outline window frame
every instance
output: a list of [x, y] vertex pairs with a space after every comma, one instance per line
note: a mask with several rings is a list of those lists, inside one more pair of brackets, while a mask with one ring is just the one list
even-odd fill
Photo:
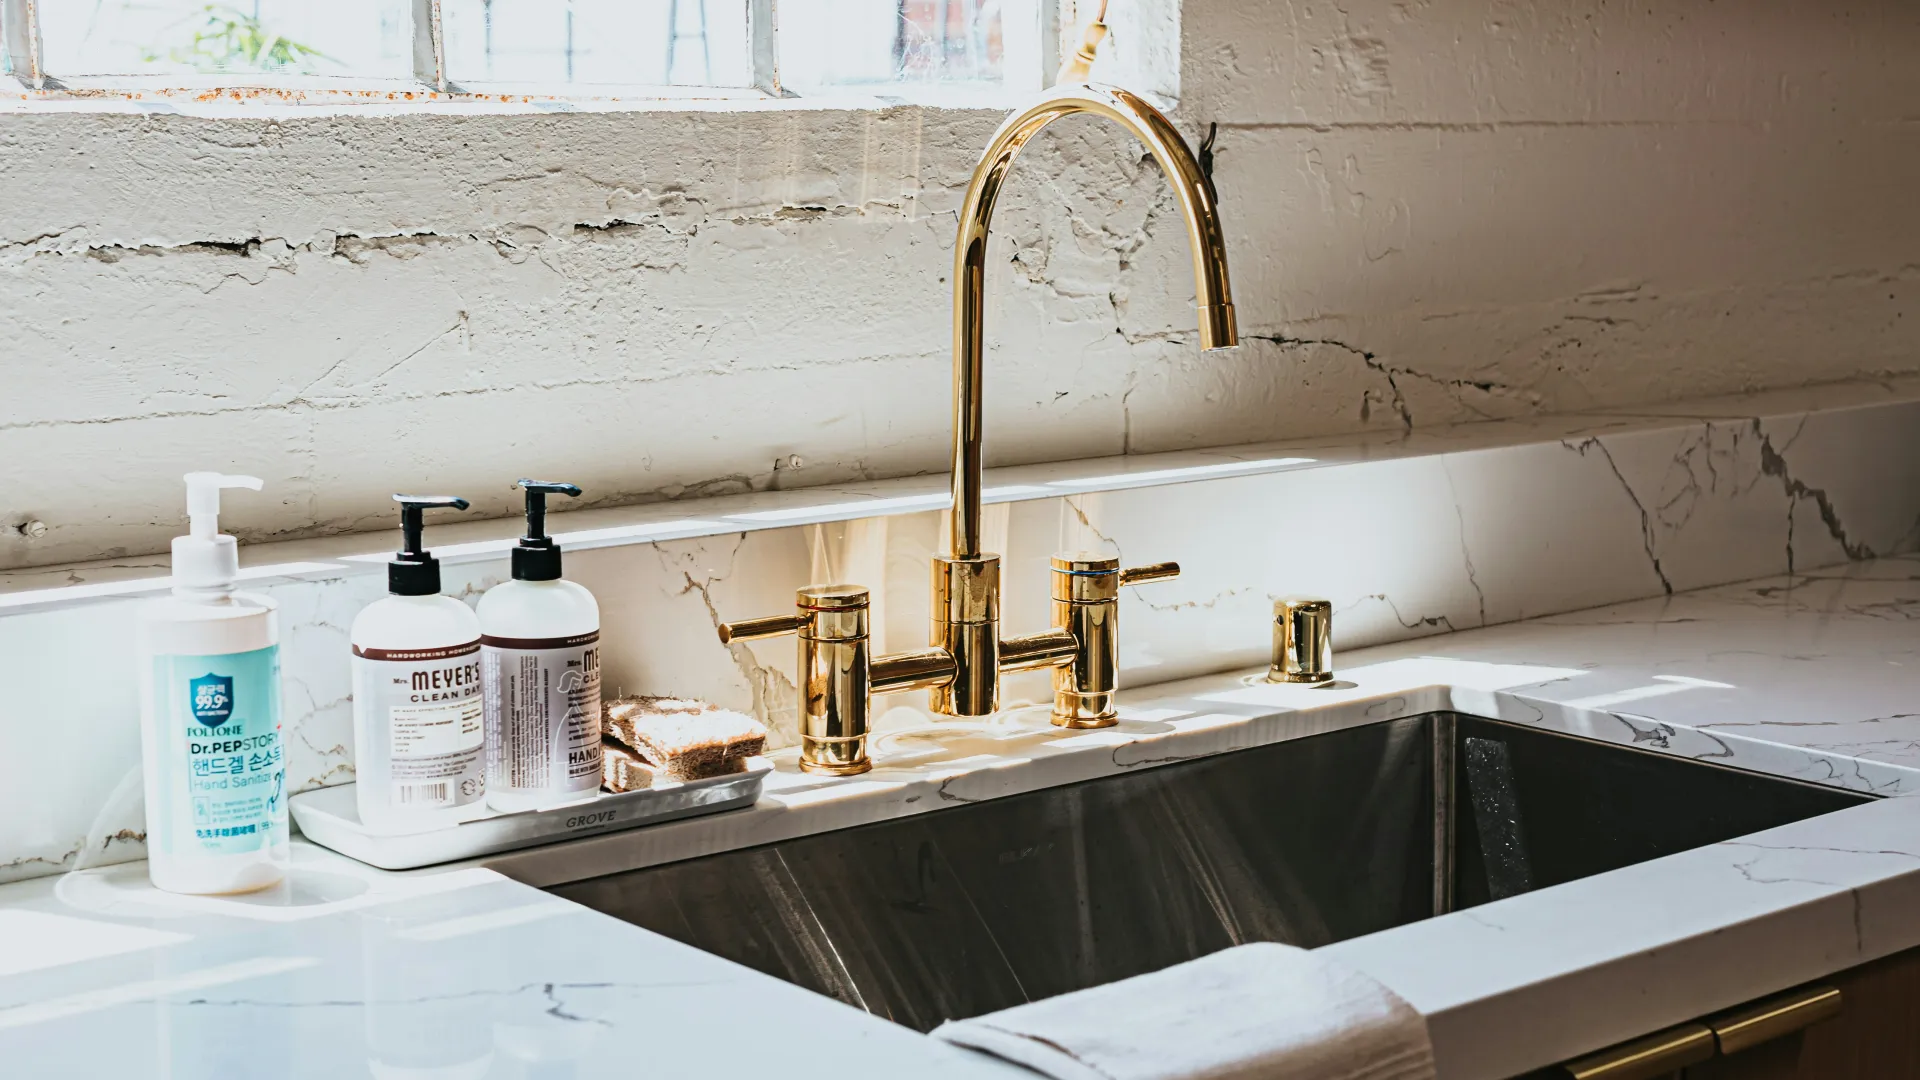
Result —
[[[183, 79], [167, 76], [73, 76], [65, 80], [44, 66], [45, 47], [37, 12], [49, 0], [0, 0], [0, 76], [12, 76], [30, 97], [64, 98], [71, 92], [139, 99], [150, 96], [200, 95], [217, 90], [221, 100], [352, 104], [363, 101], [504, 101], [564, 104], [626, 99], [652, 107], [679, 101], [788, 99], [800, 96], [783, 86], [780, 75], [777, 0], [746, 0], [750, 86], [668, 86], [586, 85], [563, 92], [516, 92], [461, 85], [447, 69], [442, 0], [411, 0], [412, 80], [318, 76], [251, 75]], [[985, 102], [978, 83], [950, 104], [965, 106], [1005, 104], [1050, 83], [1068, 28], [1061, 26], [1062, 0], [1011, 0], [1002, 11], [1003, 85]], [[810, 101], [821, 102], [843, 97], [940, 104], [942, 82], [852, 88], [842, 93], [807, 95]]]

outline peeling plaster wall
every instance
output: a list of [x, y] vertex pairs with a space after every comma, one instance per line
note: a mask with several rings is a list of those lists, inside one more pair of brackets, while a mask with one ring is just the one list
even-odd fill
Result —
[[[390, 491], [424, 486], [467, 493], [484, 513], [512, 513], [511, 479], [542, 472], [578, 481], [601, 503], [935, 471], [945, 464], [952, 210], [996, 112], [899, 108], [509, 115], [184, 116], [86, 111], [0, 115], [0, 568], [159, 551], [181, 526], [180, 472], [214, 466], [261, 473], [266, 494], [232, 499], [223, 523], [250, 539], [387, 526]], [[1027, 153], [1002, 213], [990, 302], [989, 459], [1000, 464], [1588, 409], [1920, 370], [1920, 63], [1920, 9], [1908, 0], [1598, 3], [1349, 0], [1345, 5], [1185, 0], [1176, 122], [1193, 137], [1219, 123], [1217, 169], [1246, 347], [1218, 357], [1194, 352], [1187, 252], [1159, 175], [1114, 133], [1070, 119]]]

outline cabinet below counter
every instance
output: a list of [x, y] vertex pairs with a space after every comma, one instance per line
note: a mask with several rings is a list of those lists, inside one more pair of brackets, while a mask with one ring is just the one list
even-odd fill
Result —
[[1821, 981], [1701, 1019], [1662, 1030], [1562, 1064], [1529, 1072], [1514, 1080], [1885, 1080], [1920, 1076], [1920, 949], [1912, 949], [1834, 974]]
[[1835, 974], [1822, 982], [1840, 991], [1841, 1005], [1837, 1015], [1808, 1027], [1684, 1070], [1681, 1080], [1887, 1080], [1920, 1077], [1920, 949], [1913, 949]]

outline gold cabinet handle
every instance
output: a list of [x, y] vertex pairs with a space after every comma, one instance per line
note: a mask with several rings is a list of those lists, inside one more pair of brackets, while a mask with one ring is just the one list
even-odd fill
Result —
[[1842, 1005], [1842, 993], [1833, 986], [1817, 985], [1777, 995], [1706, 1018], [1705, 1023], [1713, 1031], [1721, 1054], [1730, 1055], [1793, 1033], [1838, 1014]]
[[1561, 1067], [1574, 1080], [1650, 1080], [1719, 1055], [1731, 1055], [1801, 1030], [1840, 1013], [1843, 997], [1837, 988], [1819, 984], [1776, 995], [1708, 1017], [1703, 1021], [1685, 1023], [1566, 1062]]
[[1701, 1022], [1689, 1022], [1611, 1047], [1563, 1064], [1562, 1068], [1575, 1080], [1649, 1080], [1667, 1075], [1687, 1066], [1708, 1060], [1715, 1055], [1716, 1043], [1713, 1031]]

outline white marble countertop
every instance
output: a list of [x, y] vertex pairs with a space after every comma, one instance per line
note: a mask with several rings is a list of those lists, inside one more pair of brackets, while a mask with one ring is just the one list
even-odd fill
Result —
[[[1448, 708], [1886, 796], [1920, 787], [1920, 559], [1894, 558], [1366, 650], [1339, 658], [1341, 685], [1331, 689], [1272, 686], [1241, 676], [1217, 676], [1133, 691], [1125, 723], [1102, 732], [1057, 732], [1029, 713], [930, 728], [903, 709], [887, 716], [874, 773], [836, 781], [802, 776], [785, 764], [754, 809], [503, 856], [480, 865], [390, 875], [301, 844], [291, 887], [246, 899], [175, 898], [150, 890], [139, 862], [0, 886], [0, 1058], [37, 1076], [587, 1076], [612, 1066], [662, 1069], [667, 1075], [1010, 1076], [1021, 1073], [530, 888], [1407, 715]], [[1389, 985], [1427, 1015], [1446, 1080], [1493, 1080], [1920, 944], [1920, 800], [1895, 798], [1333, 945], [1333, 954]]]

